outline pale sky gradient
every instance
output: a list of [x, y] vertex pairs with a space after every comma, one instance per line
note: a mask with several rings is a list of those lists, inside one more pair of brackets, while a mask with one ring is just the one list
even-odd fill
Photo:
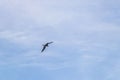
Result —
[[[120, 0], [0, 0], [0, 80], [120, 80]], [[54, 43], [50, 45], [45, 52], [41, 54], [40, 51], [42, 48], [42, 44], [48, 41], [53, 41]]]

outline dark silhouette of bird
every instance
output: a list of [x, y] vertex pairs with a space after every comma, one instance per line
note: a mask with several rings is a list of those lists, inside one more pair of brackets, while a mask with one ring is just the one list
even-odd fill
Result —
[[48, 45], [54, 42], [47, 42], [47, 43], [43, 45], [43, 47], [41, 51], [42, 52], [47, 48], [45, 47], [50, 47]]

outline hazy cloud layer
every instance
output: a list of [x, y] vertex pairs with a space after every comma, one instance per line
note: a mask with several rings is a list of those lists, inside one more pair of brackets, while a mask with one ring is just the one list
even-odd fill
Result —
[[[38, 69], [40, 68], [48, 71], [48, 73], [52, 71], [60, 71], [59, 75], [55, 73], [56, 77], [53, 77], [53, 75], [47, 74], [52, 77], [52, 80], [80, 80], [120, 80], [119, 74], [120, 74], [119, 66], [120, 68], [119, 59], [120, 55], [119, 54], [120, 50], [119, 49], [120, 41], [119, 34], [120, 36], [119, 17], [120, 10], [119, 12], [120, 5], [119, 7], [120, 0], [103, 1], [105, 0], [70, 0], [72, 1], [66, 0], [28, 0], [0, 0], [0, 45], [1, 43], [0, 50], [0, 63], [1, 69], [4, 65], [4, 67], [15, 67], [20, 69], [25, 68], [34, 68]], [[48, 41], [55, 41], [42, 55], [40, 52], [43, 43]], [[64, 74], [64, 70], [68, 69], [72, 69], [67, 71]], [[69, 77], [64, 75], [68, 74]], [[70, 72], [74, 72], [74, 76], [72, 73]], [[23, 80], [23, 78], [20, 79]]]

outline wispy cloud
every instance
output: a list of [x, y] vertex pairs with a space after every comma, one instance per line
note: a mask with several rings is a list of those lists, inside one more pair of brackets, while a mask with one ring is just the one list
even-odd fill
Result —
[[[102, 80], [115, 78], [120, 79], [118, 75], [120, 73], [117, 70], [119, 66], [118, 60], [119, 52], [119, 44], [120, 40], [119, 36], [120, 34], [119, 19], [119, 9], [118, 0], [107, 1], [101, 0], [102, 1], [94, 0], [70, 0], [72, 1], [66, 0], [50, 0], [52, 1], [47, 0], [41, 1], [37, 0], [33, 1], [33, 0], [5, 0], [0, 2], [0, 12], [1, 10], [0, 17], [0, 41], [2, 45], [0, 50], [0, 65], [8, 66], [27, 67], [40, 67], [44, 69], [51, 70], [58, 70], [66, 68], [73, 68], [78, 71], [76, 73], [83, 75], [82, 80], [96, 80], [96, 77], [101, 76], [100, 79]], [[49, 47], [45, 53], [41, 54], [40, 53], [41, 48], [43, 43], [49, 41], [55, 42]], [[113, 74], [114, 72], [116, 76]]]

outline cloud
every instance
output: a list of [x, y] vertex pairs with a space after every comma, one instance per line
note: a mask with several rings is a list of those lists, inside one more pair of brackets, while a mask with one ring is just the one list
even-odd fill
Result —
[[[119, 52], [119, 42], [120, 38], [119, 37], [120, 31], [119, 24], [116, 22], [114, 14], [116, 13], [111, 13], [113, 10], [113, 6], [120, 1], [114, 0], [117, 2], [109, 1], [100, 0], [102, 1], [94, 0], [80, 0], [82, 1], [74, 0], [75, 1], [61, 0], [62, 1], [54, 0], [50, 1], [48, 0], [40, 1], [34, 0], [36, 1], [28, 0], [13, 0], [9, 1], [5, 0], [1, 2], [0, 7], [2, 17], [0, 20], [1, 24], [0, 31], [0, 39], [7, 40], [5, 41], [7, 42], [2, 45], [16, 44], [15, 49], [5, 49], [9, 47], [5, 47], [1, 52], [0, 56], [5, 58], [3, 60], [1, 57], [0, 65], [8, 66], [27, 67], [33, 67], [37, 68], [38, 67], [49, 70], [57, 70], [67, 68], [72, 68], [77, 69], [78, 74], [82, 74], [83, 78], [82, 80], [95, 80], [95, 77], [102, 76], [100, 79], [103, 80], [118, 77], [119, 71], [117, 71], [119, 65], [117, 62], [115, 66], [115, 64], [117, 55]], [[40, 55], [41, 46], [44, 42], [48, 42], [46, 41], [54, 41], [53, 45], [50, 45], [45, 53], [41, 54]], [[117, 8], [116, 10], [117, 14], [119, 13]], [[114, 6], [119, 8], [118, 4], [117, 6]], [[113, 21], [112, 17], [114, 17]], [[118, 17], [117, 20], [119, 21]], [[114, 75], [116, 74], [117, 76]]]

